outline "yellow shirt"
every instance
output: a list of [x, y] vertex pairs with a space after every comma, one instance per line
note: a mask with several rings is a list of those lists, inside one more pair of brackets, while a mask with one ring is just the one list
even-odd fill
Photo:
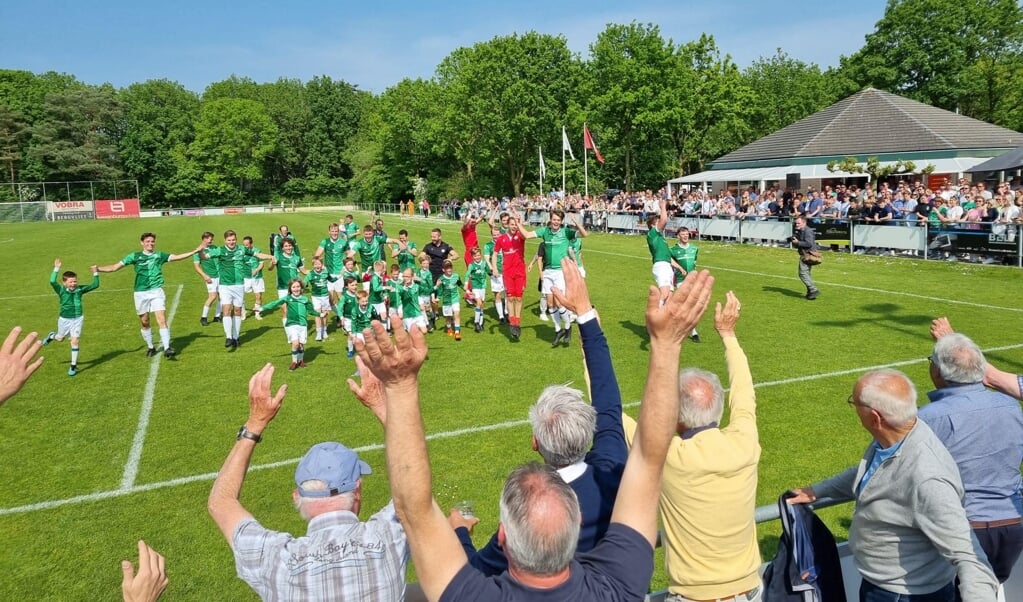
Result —
[[[758, 440], [755, 393], [747, 359], [736, 338], [727, 336], [724, 340], [730, 383], [729, 401], [730, 415], [728, 427], [705, 429], [689, 439], [673, 438], [666, 460], [660, 503], [660, 513], [664, 534], [665, 555], [671, 593], [698, 600], [716, 599], [747, 591], [760, 585], [758, 570], [761, 563], [754, 519], [758, 464], [761, 450]], [[623, 414], [626, 437], [630, 447], [636, 430], [636, 421]]]

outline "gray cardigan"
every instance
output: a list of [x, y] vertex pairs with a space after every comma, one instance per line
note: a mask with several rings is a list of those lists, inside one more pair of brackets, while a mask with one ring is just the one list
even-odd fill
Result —
[[869, 465], [872, 454], [869, 446], [858, 465], [812, 486], [816, 495], [846, 501], [856, 499], [855, 508], [849, 533], [849, 543], [859, 570], [864, 579], [886, 590], [900, 594], [919, 595], [932, 592], [946, 585], [958, 575], [962, 599], [974, 602], [995, 601], [998, 584], [970, 527], [962, 503], [964, 490], [956, 464], [949, 453], [926, 424], [918, 420], [894, 455], [880, 465], [863, 489], [856, 495], [853, 490]]

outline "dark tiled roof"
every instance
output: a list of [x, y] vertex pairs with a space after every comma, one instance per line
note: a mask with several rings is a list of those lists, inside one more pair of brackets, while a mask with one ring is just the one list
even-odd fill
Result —
[[800, 157], [874, 155], [885, 153], [932, 151], [938, 150], [1010, 148], [1023, 144], [1023, 134], [998, 126], [875, 89], [867, 88], [814, 114], [715, 160], [713, 164]]

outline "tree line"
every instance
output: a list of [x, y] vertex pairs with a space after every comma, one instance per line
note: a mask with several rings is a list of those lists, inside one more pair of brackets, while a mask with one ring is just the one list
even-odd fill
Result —
[[861, 49], [826, 70], [788, 55], [781, 49], [741, 70], [709, 34], [678, 44], [653, 24], [609, 24], [589, 46], [586, 57], [571, 53], [563, 36], [531, 32], [498, 37], [450, 52], [430, 79], [404, 79], [377, 95], [327, 76], [262, 83], [236, 76], [211, 84], [199, 95], [170, 80], [150, 80], [119, 88], [86, 84], [67, 74], [0, 70], [0, 201], [17, 200], [18, 190], [2, 182], [138, 180], [143, 204], [154, 207], [215, 205], [343, 198], [356, 203], [392, 202], [424, 193], [431, 199], [534, 193], [539, 189], [538, 148], [544, 148], [550, 190], [561, 186], [551, 175], [561, 171], [561, 128], [566, 126], [578, 160], [565, 164], [569, 191], [583, 189], [582, 128], [587, 123], [606, 162], [589, 161], [589, 190], [658, 188], [669, 178], [703, 169], [709, 161], [809, 115], [869, 85], [1016, 130], [1023, 130], [1023, 9], [1013, 0], [891, 0]]

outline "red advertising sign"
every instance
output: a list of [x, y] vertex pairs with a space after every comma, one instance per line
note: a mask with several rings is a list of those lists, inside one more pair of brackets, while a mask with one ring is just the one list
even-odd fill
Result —
[[233, 214], [244, 214], [244, 208], [238, 207], [226, 207], [224, 210], [224, 214], [228, 215]]
[[109, 200], [99, 200], [95, 201], [95, 211], [97, 219], [109, 219], [132, 218], [140, 217], [140, 208], [139, 199], [133, 199]]

